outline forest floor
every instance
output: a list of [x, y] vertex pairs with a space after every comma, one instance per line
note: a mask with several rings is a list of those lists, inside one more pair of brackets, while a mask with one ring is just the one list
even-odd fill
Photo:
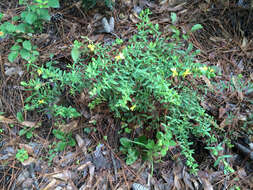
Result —
[[[200, 63], [219, 68], [219, 73], [216, 77], [211, 79], [205, 78], [193, 81], [195, 85], [206, 85], [208, 88], [207, 92], [198, 92], [205, 99], [200, 104], [217, 122], [218, 126], [230, 141], [232, 148], [224, 147], [222, 155], [231, 155], [227, 162], [235, 172], [225, 175], [222, 166], [214, 167], [212, 158], [205, 148], [203, 143], [197, 139], [192, 139], [195, 158], [199, 165], [199, 171], [197, 175], [192, 175], [185, 166], [176, 153], [170, 157], [154, 164], [152, 176], [150, 163], [139, 160], [130, 166], [125, 164], [124, 157], [118, 150], [120, 145], [117, 128], [119, 121], [115, 119], [110, 112], [96, 113], [83, 110], [81, 118], [69, 121], [61, 128], [72, 134], [77, 143], [75, 147], [68, 147], [62, 152], [52, 152], [52, 146], [58, 141], [52, 134], [54, 122], [35, 112], [25, 112], [23, 123], [17, 120], [17, 115], [24, 107], [26, 98], [30, 93], [20, 85], [20, 82], [29, 80], [29, 75], [22, 60], [12, 63], [8, 62], [8, 53], [13, 41], [9, 39], [0, 39], [0, 112], [4, 113], [0, 117], [0, 187], [5, 190], [32, 189], [69, 189], [93, 189], [110, 189], [114, 190], [137, 189], [153, 189], [157, 190], [182, 189], [202, 189], [206, 190], [217, 189], [253, 189], [253, 76], [253, 13], [251, 8], [238, 6], [236, 1], [229, 1], [230, 4], [221, 4], [210, 1], [193, 0], [185, 1], [161, 1], [163, 2], [145, 0], [133, 1], [117, 1], [113, 11], [100, 3], [86, 12], [78, 0], [61, 1], [60, 9], [51, 9], [52, 18], [50, 22], [46, 24], [43, 33], [37, 35], [33, 42], [38, 46], [40, 54], [39, 64], [44, 63], [50, 59], [50, 54], [54, 54], [53, 59], [63, 64], [72, 62], [71, 57], [71, 46], [75, 40], [81, 40], [81, 36], [86, 36], [95, 43], [107, 43], [116, 39], [116, 35], [123, 39], [129, 39], [137, 30], [136, 25], [139, 21], [137, 12], [148, 7], [152, 13], [150, 17], [152, 23], [158, 23], [164, 36], [169, 35], [170, 17], [172, 11], [178, 15], [177, 27], [186, 32], [193, 24], [200, 24], [204, 27], [189, 37], [195, 48], [202, 50], [197, 58]], [[19, 6], [16, 0], [12, 0], [8, 2], [0, 2], [0, 12], [13, 16], [24, 8]], [[100, 33], [102, 17], [108, 18], [113, 17], [115, 21], [114, 34]], [[22, 163], [16, 159], [17, 150], [23, 148], [29, 153], [29, 159]], [[30, 132], [20, 135], [20, 131], [25, 129]], [[95, 126], [92, 122], [95, 118], [97, 122]], [[37, 128], [38, 123], [43, 123], [41, 127]], [[89, 132], [89, 128], [97, 129]]]

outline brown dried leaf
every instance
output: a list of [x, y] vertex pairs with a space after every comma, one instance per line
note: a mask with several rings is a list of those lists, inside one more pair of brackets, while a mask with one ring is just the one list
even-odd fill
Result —
[[88, 166], [92, 164], [89, 160], [88, 162], [87, 162], [84, 164], [83, 164], [76, 169], [79, 171], [81, 171]]
[[179, 190], [183, 189], [182, 184], [180, 181], [180, 178], [179, 180], [178, 176], [175, 175], [174, 178], [174, 187], [178, 190]]
[[89, 175], [90, 175], [88, 180], [87, 187], [90, 188], [92, 187], [92, 183], [94, 176], [95, 170], [95, 166], [93, 165], [89, 165]]
[[31, 164], [36, 162], [36, 161], [33, 157], [29, 157], [28, 159], [23, 162], [22, 163], [23, 166], [27, 166], [31, 165]]
[[213, 190], [213, 188], [210, 182], [209, 181], [209, 174], [208, 173], [203, 171], [199, 171], [198, 174], [199, 177], [202, 183], [204, 190]]
[[132, 14], [130, 14], [129, 17], [131, 21], [135, 24], [139, 23], [139, 19]]
[[194, 188], [192, 184], [191, 176], [189, 174], [185, 169], [185, 168], [184, 166], [183, 173], [183, 180], [185, 184], [187, 189], [190, 188], [192, 190], [194, 190]]
[[237, 173], [238, 173], [239, 178], [243, 179], [248, 176], [247, 175], [247, 174], [245, 170], [243, 169], [245, 168], [240, 168], [242, 169], [239, 169]]
[[226, 108], [222, 107], [220, 107], [219, 110], [219, 118], [222, 118], [226, 112], [228, 110]]
[[67, 133], [68, 133], [72, 132], [78, 128], [78, 125], [79, 121], [75, 120], [69, 123], [64, 125], [60, 125], [59, 128], [62, 132]]
[[213, 190], [213, 188], [211, 184], [208, 180], [208, 179], [205, 178], [201, 178], [201, 179], [203, 186], [204, 190]]
[[41, 190], [54, 190], [56, 186], [56, 185], [60, 183], [58, 180], [54, 179], [46, 186], [46, 187]]
[[20, 123], [21, 125], [32, 128], [36, 128], [40, 127], [40, 124], [36, 122], [26, 121], [24, 121]]
[[0, 115], [0, 122], [3, 123], [8, 124], [12, 124], [16, 122], [16, 120], [14, 119], [7, 118], [3, 116]]
[[174, 187], [178, 190], [184, 189], [183, 185], [181, 181], [183, 177], [182, 172], [182, 167], [183, 167], [181, 163], [177, 163], [179, 164], [174, 164], [173, 170], [174, 178]]
[[74, 178], [74, 173], [68, 170], [64, 170], [63, 172], [59, 172], [55, 174], [52, 175], [53, 178], [58, 179], [63, 181], [67, 181]]

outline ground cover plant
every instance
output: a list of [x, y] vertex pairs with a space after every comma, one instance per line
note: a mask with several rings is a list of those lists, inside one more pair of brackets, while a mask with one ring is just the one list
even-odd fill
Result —
[[8, 56], [9, 61], [12, 62], [20, 55], [23, 59], [27, 61], [29, 64], [27, 64], [29, 69], [30, 64], [35, 62], [39, 54], [37, 47], [32, 44], [30, 40], [33, 36], [33, 34], [37, 33], [38, 31], [42, 32], [43, 23], [50, 20], [49, 8], [59, 8], [59, 1], [57, 0], [41, 1], [43, 0], [35, 0], [30, 2], [27, 0], [19, 0], [19, 5], [27, 7], [20, 15], [14, 16], [11, 21], [7, 21], [2, 23], [0, 27], [1, 33], [1, 37], [12, 37], [16, 43], [11, 47], [11, 51]]
[[[192, 44], [187, 44], [188, 34], [180, 34], [180, 32], [176, 27], [172, 27], [173, 33], [171, 37], [166, 39], [161, 36], [158, 24], [154, 25], [150, 22], [149, 17], [150, 12], [147, 10], [140, 15], [142, 21], [138, 26], [138, 33], [132, 37], [128, 45], [124, 46], [122, 40], [118, 39], [111, 45], [106, 46], [99, 44], [93, 44], [91, 43], [87, 46], [82, 42], [75, 41], [71, 54], [74, 61], [74, 65], [69, 65], [69, 72], [64, 71], [54, 66], [55, 62], [50, 62], [42, 67], [38, 67], [33, 79], [28, 82], [22, 82], [22, 85], [33, 90], [33, 95], [26, 100], [25, 110], [33, 110], [37, 109], [48, 112], [56, 116], [72, 118], [81, 116], [73, 107], [55, 104], [60, 94], [67, 90], [71, 94], [81, 93], [84, 89], [88, 90], [91, 100], [89, 104], [91, 110], [102, 103], [106, 103], [115, 116], [125, 122], [130, 133], [136, 130], [130, 126], [135, 126], [141, 130], [134, 140], [123, 136], [120, 141], [122, 145], [121, 149], [127, 156], [126, 160], [127, 164], [133, 164], [139, 157], [152, 162], [165, 156], [171, 146], [175, 146], [177, 140], [182, 150], [182, 154], [187, 158], [186, 164], [191, 168], [193, 172], [197, 172], [197, 165], [193, 157], [194, 151], [189, 147], [192, 143], [188, 140], [192, 135], [205, 139], [208, 145], [211, 146], [211, 132], [212, 118], [207, 115], [204, 110], [199, 104], [199, 100], [196, 94], [194, 93], [190, 83], [187, 79], [189, 76], [195, 77], [204, 75], [208, 77], [216, 76], [213, 68], [209, 68], [198, 63], [193, 59], [198, 52], [193, 50]], [[200, 24], [192, 27], [191, 32], [201, 28]], [[89, 63], [81, 60], [86, 56], [91, 57]], [[173, 23], [177, 20], [176, 15], [172, 13], [171, 18]], [[186, 51], [181, 48], [187, 46]]]

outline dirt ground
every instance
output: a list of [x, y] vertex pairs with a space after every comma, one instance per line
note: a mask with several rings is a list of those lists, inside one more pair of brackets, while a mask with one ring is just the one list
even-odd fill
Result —
[[[79, 100], [73, 100], [73, 103], [83, 104], [82, 117], [77, 120], [68, 121], [61, 129], [72, 133], [77, 143], [76, 147], [68, 147], [62, 152], [56, 153], [51, 151], [51, 146], [56, 140], [52, 133], [54, 120], [35, 112], [25, 112], [24, 122], [19, 122], [16, 118], [17, 113], [23, 109], [25, 99], [30, 95], [19, 82], [29, 80], [30, 74], [24, 66], [21, 59], [11, 64], [8, 60], [8, 52], [14, 41], [0, 38], [0, 112], [5, 113], [0, 116], [0, 187], [5, 190], [34, 189], [41, 189], [45, 190], [54, 189], [82, 190], [87, 189], [111, 189], [115, 190], [136, 189], [140, 190], [145, 189], [165, 190], [174, 189], [201, 189], [208, 190], [215, 189], [219, 190], [226, 189], [253, 189], [253, 62], [253, 4], [247, 1], [224, 1], [220, 2], [209, 0], [154, 1], [150, 0], [122, 1], [115, 0], [115, 6], [112, 10], [99, 3], [91, 9], [85, 11], [79, 1], [73, 0], [65, 1], [61, 0], [61, 8], [51, 10], [52, 17], [50, 22], [45, 25], [43, 32], [34, 38], [34, 43], [38, 46], [40, 54], [39, 64], [49, 60], [50, 53], [54, 54], [53, 59], [63, 63], [71, 62], [71, 44], [83, 36], [87, 36], [96, 43], [105, 43], [115, 40], [117, 35], [122, 39], [129, 39], [137, 30], [136, 25], [138, 21], [138, 11], [147, 8], [152, 11], [151, 22], [159, 24], [164, 36], [169, 35], [170, 17], [171, 12], [177, 13], [178, 18], [177, 25], [182, 31], [186, 31], [195, 24], [201, 24], [204, 28], [191, 35], [190, 39], [196, 48], [201, 50], [198, 61], [208, 66], [216, 66], [219, 70], [219, 75], [212, 79], [202, 78], [194, 81], [193, 85], [204, 85], [208, 86], [208, 92], [201, 91], [197, 92], [204, 97], [202, 104], [208, 114], [214, 117], [219, 127], [231, 142], [232, 148], [224, 147], [223, 155], [232, 155], [227, 161], [235, 171], [227, 176], [223, 172], [223, 166], [213, 167], [214, 161], [202, 142], [197, 139], [192, 139], [195, 152], [194, 156], [200, 167], [198, 175], [191, 175], [184, 163], [184, 158], [179, 159], [180, 150], [172, 151], [172, 155], [155, 164], [151, 175], [151, 165], [140, 160], [130, 166], [125, 164], [124, 157], [119, 151], [119, 120], [114, 118], [112, 114], [106, 110], [92, 112]], [[17, 0], [12, 0], [8, 2], [0, 2], [0, 11], [11, 17], [25, 8], [18, 6]], [[113, 17], [115, 21], [114, 34], [99, 33], [102, 17]], [[21, 164], [15, 157], [19, 148], [24, 148], [29, 154], [29, 159]], [[34, 128], [32, 138], [27, 139], [25, 135], [18, 135], [25, 125]], [[98, 121], [95, 127], [91, 122], [94, 118]], [[97, 128], [88, 133], [83, 130]], [[39, 122], [43, 127], [37, 128]], [[217, 133], [217, 138], [223, 138]]]

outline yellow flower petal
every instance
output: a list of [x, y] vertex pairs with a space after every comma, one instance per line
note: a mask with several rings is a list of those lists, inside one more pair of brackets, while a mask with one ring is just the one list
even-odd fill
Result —
[[38, 69], [37, 72], [39, 76], [43, 73], [41, 69]]
[[4, 32], [0, 31], [0, 36], [3, 36], [4, 34]]
[[95, 49], [95, 45], [93, 44], [89, 44], [88, 47], [90, 50], [91, 51], [93, 52]]
[[208, 69], [208, 67], [206, 66], [202, 67], [201, 66], [200, 70], [205, 71], [209, 70]]
[[136, 105], [132, 105], [134, 106], [130, 107], [130, 110], [133, 111], [134, 111], [134, 110], [136, 107]]
[[190, 70], [189, 69], [185, 69], [187, 70], [181, 75], [184, 77], [185, 77], [190, 74], [191, 74]]
[[46, 102], [42, 99], [38, 101], [38, 104], [42, 104]]
[[214, 69], [210, 69], [210, 72], [214, 72]]
[[119, 61], [117, 60], [121, 60], [125, 59], [125, 58], [123, 54], [124, 53], [119, 53], [119, 55], [115, 57], [116, 60]]
[[172, 74], [173, 78], [174, 77], [178, 76], [178, 72], [177, 72], [176, 68], [171, 68]]

